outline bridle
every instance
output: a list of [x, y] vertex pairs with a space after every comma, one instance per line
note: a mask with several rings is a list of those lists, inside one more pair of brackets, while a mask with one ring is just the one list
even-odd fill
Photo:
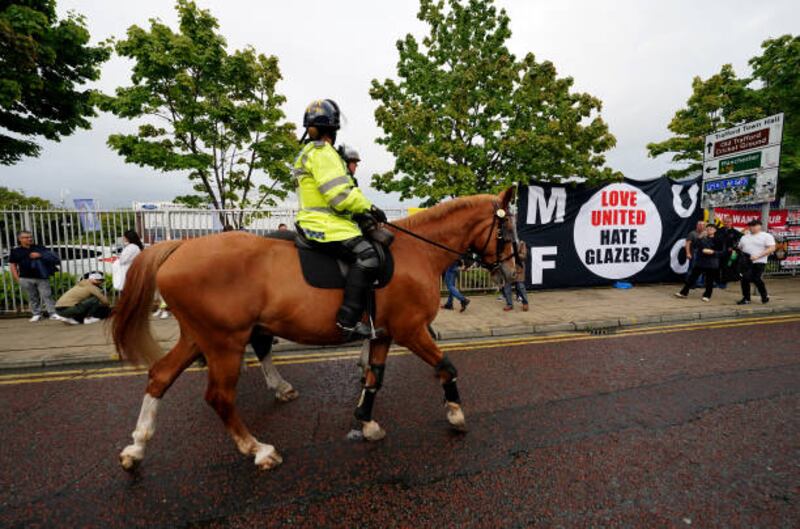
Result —
[[[500, 207], [496, 200], [493, 204], [494, 208], [494, 212], [491, 226], [484, 244], [480, 251], [470, 247], [468, 251], [480, 257], [476, 262], [491, 273], [497, 272], [506, 261], [513, 259], [516, 266], [521, 264], [518, 247], [518, 241], [516, 235], [516, 230], [508, 227], [510, 218], [505, 210]], [[488, 247], [491, 242], [493, 234], [495, 234], [496, 247], [495, 248], [495, 259], [493, 263], [485, 260], [484, 256]], [[512, 254], [503, 258], [501, 256], [506, 245], [512, 244]], [[511, 237], [506, 236], [509, 231], [511, 232]]]
[[[473, 260], [491, 273], [497, 272], [507, 260], [514, 259], [516, 266], [521, 264], [518, 247], [518, 242], [515, 229], [507, 227], [511, 219], [495, 200], [493, 204], [494, 208], [492, 223], [485, 242], [480, 250], [470, 247], [467, 253], [478, 258]], [[385, 222], [386, 225], [426, 243], [464, 258], [464, 253], [437, 242], [429, 239], [391, 222]], [[495, 262], [489, 262], [485, 260], [484, 256], [494, 235], [496, 242]], [[512, 244], [513, 253], [501, 259], [501, 254], [507, 244]], [[506, 236], [510, 230], [511, 237]]]

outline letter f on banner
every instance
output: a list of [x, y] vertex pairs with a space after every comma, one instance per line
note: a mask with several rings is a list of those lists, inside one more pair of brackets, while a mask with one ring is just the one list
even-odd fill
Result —
[[[545, 196], [545, 188], [538, 186], [528, 186], [529, 193], [528, 198], [527, 224], [537, 224], [537, 212], [540, 220], [538, 223], [543, 224], [547, 224], [553, 222], [560, 223], [564, 223], [566, 201], [567, 195], [566, 188], [560, 187], [552, 187], [549, 200]], [[555, 220], [552, 219], [555, 212]]]
[[535, 285], [539, 285], [543, 284], [543, 269], [556, 269], [556, 264], [555, 260], [545, 260], [544, 256], [556, 256], [558, 252], [558, 246], [547, 246], [543, 247], [530, 247], [528, 251], [531, 261], [530, 270], [531, 284]]

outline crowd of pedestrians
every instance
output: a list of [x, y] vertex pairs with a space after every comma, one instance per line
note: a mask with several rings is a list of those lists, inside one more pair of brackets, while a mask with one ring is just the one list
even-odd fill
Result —
[[[683, 288], [674, 295], [679, 298], [687, 298], [691, 289], [700, 287], [704, 289], [701, 299], [704, 303], [710, 301], [715, 287], [725, 288], [728, 282], [740, 281], [742, 298], [736, 303], [742, 305], [751, 303], [751, 285], [755, 285], [763, 303], [769, 303], [769, 296], [762, 277], [768, 258], [776, 250], [776, 242], [773, 236], [762, 229], [762, 223], [758, 220], [750, 221], [743, 233], [733, 227], [731, 219], [725, 218], [722, 227], [718, 229], [714, 223], [705, 224], [699, 221], [694, 230], [687, 235], [685, 249], [689, 267]], [[703, 282], [697, 283], [701, 277]]]

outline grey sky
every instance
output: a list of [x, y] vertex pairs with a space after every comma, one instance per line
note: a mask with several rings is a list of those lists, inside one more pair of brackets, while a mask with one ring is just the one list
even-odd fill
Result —
[[[589, 92], [604, 101], [603, 115], [619, 143], [608, 155], [608, 164], [633, 179], [655, 178], [667, 168], [667, 159], [647, 159], [645, 143], [667, 137], [667, 122], [689, 96], [692, 76], [712, 76], [723, 63], [732, 63], [739, 74], [748, 73], [747, 60], [759, 52], [760, 43], [767, 38], [797, 32], [800, 27], [800, 8], [795, 0], [760, 1], [726, 0], [703, 1], [597, 0], [566, 1], [498, 0], [498, 5], [506, 8], [512, 20], [511, 50], [519, 56], [531, 50], [539, 60], [553, 60], [560, 75], [575, 78], [575, 89]], [[260, 52], [279, 56], [283, 78], [280, 89], [288, 99], [284, 112], [297, 124], [308, 101], [325, 96], [338, 101], [350, 123], [340, 134], [341, 141], [357, 146], [362, 155], [360, 178], [391, 168], [393, 158], [373, 141], [380, 133], [373, 119], [375, 104], [368, 96], [370, 79], [392, 77], [397, 59], [395, 40], [409, 32], [420, 36], [425, 28], [416, 18], [417, 0], [369, 1], [348, 0], [291, 2], [230, 0], [198, 0], [216, 16], [231, 49], [251, 44]], [[39, 159], [27, 159], [13, 167], [0, 167], [0, 184], [57, 201], [65, 190], [68, 203], [74, 198], [97, 198], [103, 206], [129, 206], [133, 200], [166, 200], [192, 190], [184, 177], [127, 165], [104, 145], [110, 133], [134, 129], [132, 124], [104, 114], [95, 120], [92, 130], [80, 131], [59, 143], [46, 143]], [[131, 2], [100, 0], [59, 0], [59, 12], [73, 10], [85, 15], [94, 40], [122, 36], [131, 24], [145, 25], [155, 16], [175, 27], [176, 17], [171, 0], [138, 0]], [[117, 85], [129, 83], [129, 63], [116, 57], [104, 66], [99, 88], [111, 92]], [[370, 197], [385, 205], [396, 204], [398, 198], [369, 191]]]

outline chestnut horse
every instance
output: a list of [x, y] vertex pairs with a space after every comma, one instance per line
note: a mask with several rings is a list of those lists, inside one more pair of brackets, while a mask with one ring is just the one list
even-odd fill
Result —
[[[141, 252], [128, 271], [125, 288], [113, 314], [112, 333], [117, 350], [127, 361], [150, 364], [148, 383], [131, 444], [120, 453], [120, 463], [129, 470], [144, 458], [145, 445], [154, 433], [156, 415], [161, 399], [174, 380], [202, 354], [208, 366], [207, 402], [216, 410], [242, 454], [254, 456], [257, 467], [268, 470], [283, 461], [273, 446], [259, 442], [246, 428], [235, 407], [235, 393], [244, 351], [254, 329], [269, 337], [276, 336], [304, 344], [334, 344], [343, 342], [334, 318], [342, 299], [342, 291], [312, 288], [304, 280], [294, 242], [265, 238], [242, 232], [227, 232], [184, 241], [164, 241]], [[368, 367], [356, 415], [361, 421], [365, 439], [378, 440], [386, 434], [372, 418], [372, 405], [381, 382], [391, 342], [404, 346], [434, 368], [444, 388], [447, 419], [454, 429], [465, 429], [465, 420], [456, 385], [456, 370], [431, 337], [429, 326], [437, 314], [440, 299], [439, 277], [457, 256], [471, 250], [478, 254], [496, 277], [509, 278], [513, 272], [510, 217], [504, 215], [514, 191], [510, 188], [499, 195], [476, 195], [446, 202], [397, 222], [398, 226], [436, 243], [438, 247], [394, 228], [396, 238], [392, 248], [396, 268], [391, 282], [376, 293], [377, 309], [375, 325], [386, 333], [371, 342]], [[149, 313], [156, 288], [168, 304], [180, 327], [180, 338], [165, 356], [150, 332]], [[286, 400], [297, 394], [280, 376], [268, 355], [262, 362], [268, 383]]]

